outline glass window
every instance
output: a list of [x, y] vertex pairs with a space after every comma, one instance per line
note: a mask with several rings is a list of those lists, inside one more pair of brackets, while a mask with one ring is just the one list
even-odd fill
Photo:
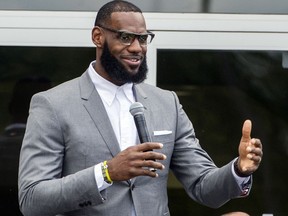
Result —
[[[181, 3], [173, 0], [148, 0], [144, 1], [136, 0], [132, 2], [140, 7], [143, 11], [148, 12], [193, 13], [253, 13], [251, 14], [258, 13], [288, 14], [288, 2], [285, 0], [274, 0], [273, 3], [269, 0], [253, 0], [255, 1], [247, 0], [236, 1], [224, 0], [182, 0]], [[41, 10], [64, 11], [98, 11], [101, 6], [107, 2], [103, 0], [97, 0], [97, 4], [94, 0], [49, 0], [51, 1], [37, 0], [0, 0], [0, 8], [3, 10]]]
[[253, 215], [261, 215], [265, 213], [272, 213], [276, 215], [288, 215], [287, 198], [288, 189], [286, 185], [288, 180], [287, 174], [288, 142], [288, 79], [287, 58], [286, 54], [279, 51], [256, 51], [178, 50], [157, 50], [157, 86], [175, 91], [179, 97], [184, 109], [190, 118], [193, 124], [201, 145], [207, 151], [218, 166], [222, 166], [237, 156], [238, 146], [241, 135], [242, 125], [245, 119], [251, 119], [253, 125], [252, 136], [261, 138], [264, 147], [264, 157], [260, 168], [254, 175], [253, 189], [248, 199], [234, 199], [219, 209], [210, 209], [199, 205], [190, 200], [172, 175], [169, 185], [169, 204], [171, 208], [171, 215], [220, 215], [226, 212], [240, 210]]
[[24, 133], [28, 112], [30, 100], [33, 94], [50, 88], [58, 84], [71, 79], [80, 75], [85, 71], [91, 61], [95, 59], [95, 48], [88, 48], [32, 47], [0, 47], [0, 105], [0, 171], [1, 175], [0, 182], [0, 209], [1, 215], [11, 215], [16, 216], [21, 214], [18, 207], [17, 184], [18, 169], [19, 153]]

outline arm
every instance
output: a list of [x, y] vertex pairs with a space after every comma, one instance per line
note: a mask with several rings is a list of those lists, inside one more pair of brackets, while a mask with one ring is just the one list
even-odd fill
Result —
[[[43, 94], [39, 94], [32, 99], [29, 119], [20, 157], [19, 180], [19, 194], [20, 206], [23, 213], [30, 216], [39, 215], [53, 215], [83, 208], [87, 206], [94, 206], [102, 203], [108, 201], [105, 190], [106, 186], [98, 185], [97, 175], [95, 165], [107, 159], [108, 168], [111, 179], [116, 182], [130, 179], [136, 176], [144, 175], [155, 177], [157, 174], [146, 169], [142, 169], [142, 167], [153, 167], [157, 169], [164, 169], [161, 163], [142, 159], [154, 159], [161, 160], [166, 159], [164, 155], [156, 152], [146, 151], [156, 149], [163, 147], [158, 143], [147, 143], [141, 144], [128, 148], [120, 153], [112, 159], [110, 153], [103, 154], [101, 150], [106, 151], [107, 146], [102, 139], [102, 148], [99, 144], [101, 137], [97, 140], [99, 136], [95, 136], [94, 129], [90, 129], [93, 125], [79, 123], [91, 120], [90, 117], [80, 116], [82, 104], [78, 105], [74, 114], [68, 114], [72, 110], [60, 103], [63, 108], [55, 107], [55, 100], [61, 100], [54, 96], [53, 101]], [[90, 167], [85, 168], [89, 159]], [[82, 146], [91, 143], [83, 150]], [[67, 168], [69, 165], [69, 171], [67, 176]], [[84, 136], [85, 131], [90, 130]], [[74, 126], [70, 125], [72, 120]]]
[[23, 142], [20, 156], [19, 177], [19, 201], [22, 212], [26, 215], [32, 216], [45, 215], [53, 215], [67, 211], [83, 208], [83, 203], [88, 203], [92, 205], [102, 204], [102, 197], [97, 188], [94, 173], [94, 167], [90, 167], [70, 175], [63, 177], [62, 173], [63, 163], [65, 156], [65, 146], [63, 132], [57, 114], [47, 98], [40, 94], [33, 97], [31, 104], [29, 119], [28, 120], [26, 133]]
[[237, 182], [235, 177], [232, 172], [233, 168], [233, 161], [220, 168], [217, 167], [209, 156], [201, 147], [198, 140], [195, 135], [194, 128], [179, 103], [177, 96], [175, 94], [175, 102], [177, 109], [177, 124], [175, 146], [171, 166], [175, 175], [183, 185], [188, 195], [199, 203], [215, 208], [219, 207], [231, 199], [241, 196], [243, 192], [242, 189]]

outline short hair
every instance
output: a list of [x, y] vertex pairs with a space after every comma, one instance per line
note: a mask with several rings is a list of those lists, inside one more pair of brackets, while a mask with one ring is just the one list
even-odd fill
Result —
[[96, 17], [94, 25], [97, 26], [105, 25], [109, 22], [111, 18], [111, 14], [114, 12], [137, 12], [142, 13], [141, 9], [139, 8], [135, 5], [129, 2], [120, 0], [115, 0], [110, 2], [109, 2], [102, 6], [99, 10]]

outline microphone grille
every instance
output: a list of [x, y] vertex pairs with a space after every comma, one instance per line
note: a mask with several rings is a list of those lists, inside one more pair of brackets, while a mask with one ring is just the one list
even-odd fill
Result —
[[138, 114], [143, 114], [144, 112], [144, 107], [140, 102], [136, 102], [132, 104], [131, 103], [130, 110], [129, 108], [130, 113], [134, 116]]

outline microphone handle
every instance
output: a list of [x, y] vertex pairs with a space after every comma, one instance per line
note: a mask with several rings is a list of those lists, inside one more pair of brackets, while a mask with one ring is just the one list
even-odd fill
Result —
[[[146, 123], [145, 117], [143, 113], [139, 114], [134, 115], [134, 119], [138, 134], [139, 138], [141, 143], [148, 142], [152, 142], [152, 140], [150, 136], [149, 137], [148, 129]], [[156, 172], [156, 169], [154, 168], [149, 168], [150, 171]]]
[[143, 114], [138, 114], [134, 116], [135, 123], [138, 133], [139, 138], [141, 143], [148, 142], [152, 142], [150, 135], [149, 137], [148, 129], [147, 127], [145, 118]]

